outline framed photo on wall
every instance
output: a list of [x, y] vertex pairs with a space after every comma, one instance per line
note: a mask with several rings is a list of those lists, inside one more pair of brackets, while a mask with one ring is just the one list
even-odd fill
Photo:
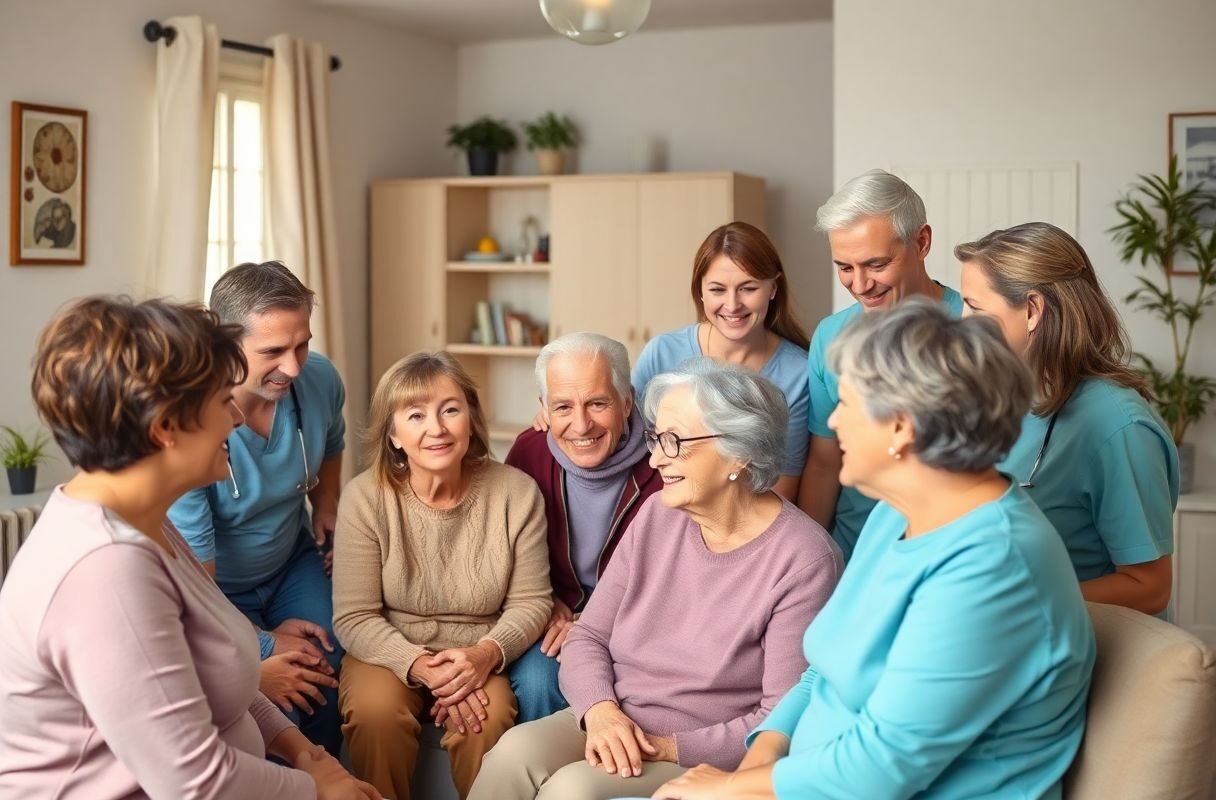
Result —
[[[1171, 159], [1177, 155], [1183, 188], [1198, 186], [1209, 192], [1216, 193], [1216, 111], [1203, 112], [1173, 113], [1169, 115], [1169, 150]], [[1207, 225], [1216, 227], [1216, 209], [1209, 209], [1201, 220]], [[1182, 269], [1174, 269], [1177, 274], [1196, 274], [1192, 265], [1184, 265]]]
[[87, 111], [12, 102], [11, 200], [10, 213], [10, 265], [82, 265], [85, 261], [87, 129]]

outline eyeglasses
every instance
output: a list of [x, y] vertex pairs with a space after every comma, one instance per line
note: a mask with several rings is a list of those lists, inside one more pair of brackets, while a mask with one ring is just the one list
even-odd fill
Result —
[[1020, 488], [1034, 488], [1034, 479], [1041, 464], [1047, 448], [1059, 414], [1059, 409], [1052, 414], [1049, 420], [1042, 443], [1029, 474], [1025, 480], [1019, 483]]
[[653, 453], [657, 447], [661, 447], [663, 453], [667, 456], [673, 458], [678, 457], [682, 443], [692, 442], [709, 439], [722, 438], [722, 434], [691, 437], [681, 437], [670, 431], [659, 433], [648, 430], [643, 432], [644, 442], [649, 452]]

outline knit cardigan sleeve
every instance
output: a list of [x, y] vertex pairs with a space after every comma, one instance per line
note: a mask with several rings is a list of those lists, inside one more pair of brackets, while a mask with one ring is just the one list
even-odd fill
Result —
[[534, 481], [525, 474], [513, 468], [503, 468], [507, 492], [494, 494], [498, 497], [505, 497], [506, 503], [507, 536], [512, 545], [513, 563], [501, 615], [493, 627], [481, 640], [494, 642], [502, 651], [503, 659], [497, 671], [501, 671], [520, 656], [539, 638], [553, 608], [552, 593], [549, 576], [549, 561], [546, 521], [543, 498]]
[[425, 647], [409, 641], [384, 615], [382, 577], [383, 565], [380, 535], [388, 530], [383, 517], [383, 503], [373, 475], [369, 470], [351, 481], [341, 495], [334, 537], [333, 584], [334, 632], [346, 651], [361, 661], [391, 670], [405, 685], [418, 686], [409, 676], [409, 669], [417, 658], [430, 652]]

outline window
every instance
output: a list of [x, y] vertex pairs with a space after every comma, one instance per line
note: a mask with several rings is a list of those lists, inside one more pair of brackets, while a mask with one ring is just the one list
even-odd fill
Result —
[[208, 299], [214, 282], [231, 266], [248, 261], [263, 261], [265, 223], [262, 124], [262, 90], [260, 65], [223, 64], [221, 72], [215, 115], [214, 158], [210, 198], [207, 258], [203, 298]]

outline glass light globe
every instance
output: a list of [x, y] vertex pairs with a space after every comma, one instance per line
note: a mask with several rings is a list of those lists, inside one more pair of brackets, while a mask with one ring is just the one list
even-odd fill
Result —
[[650, 10], [651, 0], [539, 0], [540, 9], [548, 24], [557, 32], [580, 44], [595, 45], [614, 42], [636, 31], [644, 22]]

